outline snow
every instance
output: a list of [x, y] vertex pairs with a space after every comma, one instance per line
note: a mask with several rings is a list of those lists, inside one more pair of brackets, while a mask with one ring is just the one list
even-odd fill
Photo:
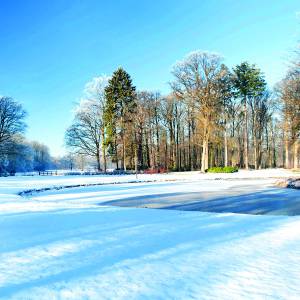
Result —
[[[242, 191], [262, 191], [271, 187], [278, 177], [290, 177], [295, 174], [284, 170], [241, 172], [234, 174], [200, 174], [196, 172], [154, 175], [139, 175], [137, 183], [128, 183], [136, 180], [134, 176], [73, 176], [0, 178], [0, 299], [279, 299], [300, 299], [300, 217], [201, 212], [109, 206], [106, 202], [154, 194], [166, 194], [183, 192], [206, 193], [209, 197], [230, 192], [238, 194]], [[115, 184], [51, 190], [22, 197], [16, 194], [24, 190], [98, 183], [120, 183]], [[288, 197], [299, 197], [300, 191], [292, 190]], [[220, 178], [231, 180], [214, 180]]]

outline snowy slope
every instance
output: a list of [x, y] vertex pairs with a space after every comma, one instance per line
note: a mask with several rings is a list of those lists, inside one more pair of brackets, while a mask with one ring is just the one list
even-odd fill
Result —
[[[183, 189], [185, 185], [184, 181], [163, 183], [145, 183], [102, 186], [102, 193], [97, 192], [95, 187], [86, 193], [84, 186], [75, 190], [55, 191], [33, 195], [32, 198], [22, 198], [13, 194], [23, 189], [68, 184], [78, 181], [90, 183], [101, 179], [67, 178], [16, 178], [1, 180], [0, 195], [0, 299], [7, 299], [267, 299], [300, 299], [300, 217], [263, 216], [125, 208], [98, 205], [99, 199], [113, 199], [133, 193], [138, 196], [157, 191], [166, 192]], [[230, 181], [210, 181], [206, 184], [191, 175], [181, 175], [189, 177], [194, 182], [186, 182], [186, 189], [197, 191], [219, 189], [231, 189], [238, 183]], [[253, 190], [259, 181], [252, 180], [249, 188]], [[268, 186], [271, 181], [267, 179], [260, 187]]]

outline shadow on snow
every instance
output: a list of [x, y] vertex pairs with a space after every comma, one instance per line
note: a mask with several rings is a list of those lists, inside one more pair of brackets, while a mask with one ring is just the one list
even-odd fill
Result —
[[135, 207], [154, 208], [189, 211], [198, 211], [224, 213], [262, 214], [279, 215], [287, 215], [291, 216], [300, 215], [300, 195], [299, 191], [276, 188], [272, 188], [264, 190], [250, 193], [235, 195], [226, 195], [225, 190], [222, 196], [213, 196], [213, 194], [208, 192], [176, 193], [169, 193], [149, 195], [139, 196], [135, 196], [127, 198], [99, 203], [99, 205], [109, 205], [125, 207]]

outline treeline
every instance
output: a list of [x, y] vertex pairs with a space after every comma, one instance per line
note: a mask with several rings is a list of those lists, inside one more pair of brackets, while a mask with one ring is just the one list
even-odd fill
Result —
[[171, 92], [167, 95], [149, 91], [137, 91], [130, 76], [123, 68], [117, 69], [110, 78], [104, 76], [95, 79], [87, 85], [84, 98], [77, 107], [73, 123], [66, 133], [66, 145], [81, 155], [93, 156], [97, 161], [97, 168], [106, 170], [109, 162], [113, 162], [118, 169], [151, 169], [163, 168], [169, 170], [206, 170], [210, 167], [219, 166], [237, 166], [241, 168], [293, 167], [297, 169], [299, 161], [300, 103], [299, 54], [284, 79], [273, 92], [269, 90], [261, 70], [256, 66], [247, 62], [243, 62], [231, 69], [224, 64], [221, 57], [212, 53], [198, 51], [190, 54], [174, 66], [172, 71], [173, 79], [170, 84]]
[[284, 144], [284, 164], [286, 168], [295, 168], [295, 169], [299, 167], [299, 146], [300, 124], [300, 45], [295, 54], [295, 59], [292, 60], [291, 65], [285, 77], [278, 85], [276, 89], [278, 96], [280, 100], [280, 109], [282, 116], [282, 133], [281, 137]]
[[0, 175], [11, 175], [17, 172], [40, 171], [44, 171], [52, 166], [52, 161], [47, 146], [40, 143], [27, 141], [23, 134], [26, 127], [25, 119], [26, 113], [22, 106], [11, 98], [9, 97], [0, 97]]

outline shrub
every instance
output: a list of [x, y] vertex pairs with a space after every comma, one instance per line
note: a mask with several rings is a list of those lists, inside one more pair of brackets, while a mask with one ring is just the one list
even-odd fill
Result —
[[213, 167], [208, 169], [207, 172], [212, 173], [231, 173], [238, 172], [238, 168], [236, 167], [226, 166], [228, 167]]

